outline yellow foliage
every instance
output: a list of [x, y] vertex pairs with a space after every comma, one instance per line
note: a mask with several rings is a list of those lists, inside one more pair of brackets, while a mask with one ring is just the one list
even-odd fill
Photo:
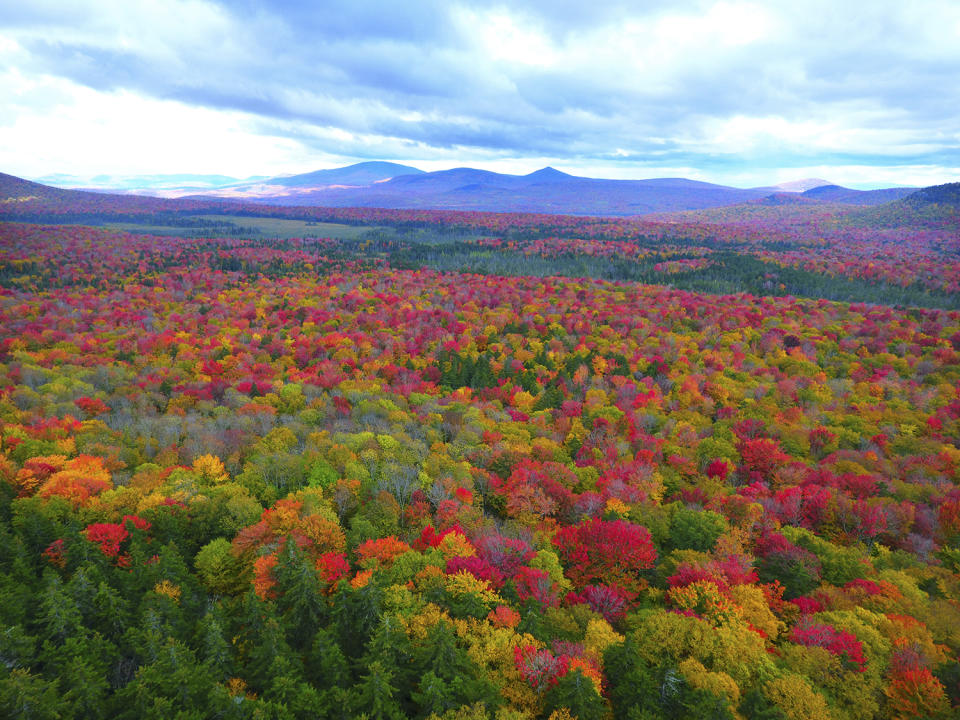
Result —
[[446, 534], [437, 547], [447, 561], [455, 557], [470, 557], [476, 555], [476, 550], [465, 536], [459, 532], [456, 531]]
[[610, 646], [624, 641], [624, 636], [617, 633], [605, 619], [601, 618], [594, 618], [588, 622], [583, 642], [586, 651], [597, 659], [601, 658], [605, 650]]
[[537, 715], [540, 708], [540, 701], [535, 691], [521, 677], [514, 663], [514, 647], [531, 645], [539, 649], [543, 645], [531, 635], [518, 633], [507, 627], [494, 627], [485, 621], [471, 625], [472, 632], [467, 633], [464, 640], [468, 643], [467, 653], [471, 660], [480, 667], [488, 679], [501, 689], [503, 695], [509, 706], [524, 713], [528, 713], [529, 718]]
[[192, 468], [197, 475], [204, 480], [216, 484], [225, 482], [229, 479], [223, 463], [218, 456], [210, 454], [205, 454], [196, 458], [192, 464]]
[[772, 680], [763, 687], [763, 694], [784, 713], [788, 720], [829, 720], [831, 713], [823, 697], [814, 690], [806, 679], [799, 675], [793, 674]]
[[734, 712], [740, 701], [740, 689], [736, 682], [725, 672], [721, 671], [713, 672], [706, 669], [702, 663], [693, 658], [688, 658], [679, 664], [678, 668], [691, 687], [709, 692], [715, 695], [725, 697], [730, 701], [730, 710]]
[[236, 698], [240, 697], [244, 697], [251, 700], [255, 700], [258, 696], [254, 693], [247, 691], [246, 683], [243, 679], [234, 677], [228, 680], [226, 684], [226, 688], [229, 695]]
[[442, 716], [435, 713], [427, 717], [427, 720], [488, 720], [490, 716], [485, 704], [481, 702], [470, 705], [464, 705], [460, 707], [446, 711]]
[[153, 591], [159, 595], [167, 597], [177, 604], [179, 604], [181, 594], [181, 590], [180, 586], [172, 583], [165, 579], [154, 585]]
[[346, 547], [346, 537], [336, 521], [317, 514], [305, 516], [295, 527], [307, 537], [314, 541], [317, 553], [334, 552], [343, 552]]
[[440, 622], [445, 621], [450, 622], [450, 617], [448, 611], [433, 603], [427, 603], [421, 611], [405, 619], [406, 632], [413, 640], [422, 640], [427, 637], [429, 630]]
[[455, 598], [470, 594], [478, 596], [485, 603], [501, 604], [505, 602], [496, 592], [491, 589], [488, 581], [479, 579], [472, 574], [462, 570], [454, 574], [446, 576], [446, 581], [445, 585], [448, 592]]
[[737, 617], [737, 612], [727, 598], [722, 595], [714, 581], [700, 580], [681, 587], [674, 587], [667, 591], [667, 601], [679, 610], [692, 610], [702, 617], [718, 625], [728, 623]]
[[521, 390], [513, 396], [512, 402], [515, 407], [522, 412], [529, 414], [536, 402], [536, 397], [527, 391]]
[[584, 401], [584, 410], [588, 412], [592, 412], [608, 404], [608, 398], [606, 392], [597, 388], [592, 388], [587, 390]]
[[622, 520], [628, 517], [630, 510], [629, 505], [616, 498], [611, 498], [607, 500], [605, 508], [605, 513], [613, 514], [619, 516]]
[[730, 597], [737, 607], [737, 613], [745, 621], [764, 632], [772, 642], [785, 628], [784, 622], [779, 621], [770, 609], [762, 590], [756, 585], [741, 584], [732, 586], [730, 590]]
[[661, 610], [650, 613], [643, 618], [633, 635], [639, 654], [652, 663], [661, 664], [666, 656], [679, 662], [689, 657], [695, 658], [709, 668], [727, 672], [739, 685], [772, 669], [772, 662], [767, 654], [765, 641], [757, 634], [740, 622], [730, 622], [715, 628], [709, 621]]

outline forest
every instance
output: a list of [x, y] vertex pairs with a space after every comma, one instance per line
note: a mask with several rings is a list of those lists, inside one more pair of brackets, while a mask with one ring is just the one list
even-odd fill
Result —
[[249, 205], [11, 189], [0, 187], [0, 464], [0, 716], [32, 718], [338, 718], [460, 720], [686, 719], [841, 720], [956, 718], [960, 704], [960, 219], [949, 188], [873, 209], [769, 204], [638, 219]]

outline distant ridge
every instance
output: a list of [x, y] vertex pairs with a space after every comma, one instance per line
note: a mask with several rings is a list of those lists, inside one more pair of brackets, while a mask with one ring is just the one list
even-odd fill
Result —
[[915, 192], [916, 188], [892, 188], [864, 191], [857, 190], [835, 185], [825, 185], [813, 188], [802, 193], [803, 197], [817, 200], [822, 202], [839, 203], [867, 206], [879, 205], [901, 199]]
[[378, 161], [368, 161], [344, 167], [317, 171], [285, 177], [276, 177], [263, 180], [264, 184], [279, 185], [286, 187], [299, 187], [319, 185], [334, 185], [338, 184], [362, 186], [384, 181], [398, 176], [424, 174], [422, 170], [409, 166], [394, 163]]
[[802, 193], [820, 187], [833, 185], [830, 181], [817, 178], [808, 178], [799, 180], [783, 182], [773, 186], [776, 191], [787, 193]]
[[923, 188], [909, 195], [905, 198], [905, 202], [912, 205], [930, 205], [935, 204], [955, 207], [960, 208], [960, 182], [957, 182]]
[[[362, 207], [405, 209], [521, 212], [599, 216], [629, 216], [711, 209], [745, 204], [773, 206], [832, 205], [877, 206], [917, 194], [910, 187], [860, 191], [829, 184], [816, 186], [802, 192], [765, 188], [737, 188], [684, 178], [655, 178], [639, 180], [616, 180], [575, 176], [549, 166], [521, 176], [466, 167], [430, 172], [395, 163], [373, 161], [303, 174], [253, 179], [214, 189], [191, 188], [181, 193], [167, 189], [119, 190], [96, 189], [94, 193], [109, 193], [203, 201], [235, 201], [285, 206]], [[0, 186], [9, 185], [6, 203], [32, 196], [50, 199], [56, 194], [72, 192], [0, 174]], [[912, 202], [952, 202], [951, 185], [917, 196]], [[811, 178], [792, 184], [797, 187], [821, 181]]]
[[[266, 180], [260, 186], [263, 192], [244, 195], [245, 199], [284, 205], [304, 205], [378, 207], [409, 209], [435, 209], [624, 216], [645, 214], [651, 212], [709, 208], [749, 201], [766, 195], [766, 191], [736, 188], [681, 178], [660, 178], [641, 180], [612, 180], [575, 176], [551, 167], [545, 167], [525, 175], [514, 175], [466, 167], [438, 171], [398, 173], [393, 177], [362, 185], [345, 182], [324, 186], [301, 184], [299, 178], [312, 176], [327, 179], [329, 175], [311, 174], [291, 179], [277, 178]], [[237, 197], [233, 188], [223, 192], [203, 193], [195, 197], [214, 195]]]

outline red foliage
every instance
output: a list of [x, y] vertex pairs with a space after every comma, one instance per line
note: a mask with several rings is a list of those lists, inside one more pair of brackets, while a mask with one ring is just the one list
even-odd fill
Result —
[[556, 607], [559, 603], [558, 588], [545, 571], [528, 567], [521, 567], [513, 579], [517, 593], [521, 603], [531, 599], [542, 608], [549, 607]]
[[470, 556], [468, 557], [454, 557], [447, 561], [445, 572], [449, 574], [455, 574], [462, 571], [468, 572], [478, 579], [487, 581], [495, 588], [501, 588], [506, 580], [504, 574], [481, 556]]
[[622, 591], [615, 587], [604, 585], [587, 585], [579, 594], [569, 593], [566, 598], [567, 604], [586, 604], [595, 612], [600, 613], [610, 624], [615, 624], [625, 617], [628, 603], [628, 599]]
[[88, 526], [85, 531], [86, 538], [92, 542], [99, 543], [101, 551], [109, 557], [116, 558], [120, 551], [120, 547], [122, 543], [130, 534], [123, 525], [112, 523], [95, 523]]
[[847, 667], [857, 672], [863, 672], [866, 661], [863, 651], [863, 644], [851, 633], [837, 629], [830, 625], [809, 620], [803, 620], [791, 629], [790, 638], [792, 642], [810, 647], [820, 647], [841, 658]]
[[750, 481], [757, 480], [769, 480], [778, 468], [789, 461], [790, 457], [782, 451], [778, 441], [765, 438], [744, 439], [737, 447], [741, 457], [741, 471]]
[[64, 553], [64, 539], [61, 538], [54, 541], [46, 548], [42, 554], [51, 564], [61, 568], [65, 568], [66, 559]]
[[324, 583], [332, 590], [341, 578], [348, 576], [350, 572], [350, 567], [348, 562], [344, 553], [333, 552], [329, 552], [321, 555], [316, 562], [316, 566], [320, 579]]
[[543, 692], [556, 684], [569, 670], [569, 657], [562, 655], [557, 657], [548, 649], [539, 650], [530, 645], [514, 647], [514, 659], [515, 665], [523, 680], [539, 692]]
[[99, 398], [80, 397], [73, 403], [89, 417], [94, 417], [109, 412], [110, 408]]
[[633, 596], [647, 585], [640, 575], [643, 570], [651, 568], [656, 558], [656, 552], [649, 532], [645, 527], [622, 520], [605, 521], [595, 517], [579, 525], [563, 527], [553, 538], [553, 543], [566, 569], [566, 574], [579, 589], [591, 584], [617, 585]]

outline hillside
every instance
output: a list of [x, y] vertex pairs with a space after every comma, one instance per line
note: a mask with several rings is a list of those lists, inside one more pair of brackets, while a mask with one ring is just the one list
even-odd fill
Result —
[[514, 175], [470, 168], [456, 168], [451, 170], [401, 175], [391, 179], [361, 187], [327, 187], [311, 189], [303, 186], [292, 192], [287, 188], [274, 194], [263, 194], [258, 200], [280, 205], [321, 205], [335, 207], [378, 207], [440, 209], [478, 211], [559, 213], [581, 215], [636, 215], [659, 211], [706, 208], [743, 202], [763, 196], [766, 191], [735, 188], [679, 178], [668, 178], [641, 180], [610, 180], [573, 176], [549, 167], [526, 175]]
[[933, 204], [960, 208], [960, 182], [927, 187], [919, 190], [905, 198], [906, 203], [914, 206], [935, 205]]
[[915, 192], [916, 188], [889, 188], [866, 191], [862, 191], [835, 185], [824, 185], [802, 192], [803, 197], [823, 202], [868, 206], [879, 205], [901, 199]]

